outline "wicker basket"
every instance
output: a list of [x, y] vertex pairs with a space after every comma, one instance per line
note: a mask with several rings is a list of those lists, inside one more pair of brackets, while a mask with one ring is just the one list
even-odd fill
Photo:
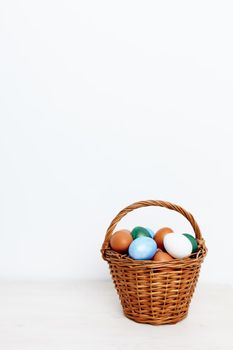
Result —
[[[148, 200], [134, 203], [121, 211], [112, 221], [106, 233], [105, 239], [103, 243], [101, 251], [103, 259], [108, 262], [113, 281], [118, 292], [125, 316], [137, 322], [153, 324], [154, 325], [175, 323], [185, 318], [188, 312], [189, 305], [197, 282], [201, 265], [206, 254], [207, 250], [198, 225], [192, 215], [181, 207], [177, 205], [167, 202], [158, 200]], [[157, 262], [149, 260], [142, 261], [130, 259], [127, 255], [122, 255], [110, 249], [109, 240], [118, 222], [128, 213], [132, 210], [147, 206], [155, 206], [164, 207], [179, 212], [189, 221], [193, 228], [198, 244], [198, 251], [187, 258], [183, 259], [176, 259], [166, 262]]]

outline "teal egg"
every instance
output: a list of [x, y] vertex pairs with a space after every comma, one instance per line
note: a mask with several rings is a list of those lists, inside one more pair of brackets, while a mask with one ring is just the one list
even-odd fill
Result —
[[154, 237], [155, 233], [156, 232], [153, 232], [150, 228], [146, 228], [146, 229], [149, 233], [152, 238]]
[[130, 257], [136, 260], [148, 260], [152, 259], [155, 254], [157, 250], [157, 245], [155, 241], [150, 237], [142, 236], [137, 238], [130, 244], [128, 252]]
[[196, 239], [191, 235], [187, 233], [182, 234], [187, 237], [191, 243], [192, 245], [192, 253], [196, 252], [198, 249], [198, 245]]
[[149, 232], [146, 228], [138, 226], [136, 227], [132, 230], [131, 234], [134, 240], [135, 239], [141, 237], [151, 237], [151, 236]]

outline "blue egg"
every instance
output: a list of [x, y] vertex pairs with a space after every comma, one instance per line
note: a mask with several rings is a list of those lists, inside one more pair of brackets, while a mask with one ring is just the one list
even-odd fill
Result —
[[155, 234], [150, 228], [146, 228], [146, 229], [149, 233], [152, 238], [153, 238]]
[[142, 237], [137, 238], [130, 244], [128, 252], [130, 257], [136, 260], [151, 260], [154, 255], [157, 249], [157, 245], [155, 241], [152, 238], [148, 237], [140, 236]]

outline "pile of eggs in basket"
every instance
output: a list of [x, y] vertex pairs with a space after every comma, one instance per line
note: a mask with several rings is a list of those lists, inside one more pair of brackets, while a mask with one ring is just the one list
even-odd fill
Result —
[[137, 226], [131, 232], [128, 230], [121, 230], [114, 233], [110, 240], [110, 246], [115, 251], [122, 254], [128, 254], [130, 258], [137, 260], [171, 261], [174, 258], [181, 259], [189, 256], [198, 250], [197, 240], [191, 235], [187, 233], [182, 234], [173, 232], [173, 230], [167, 227], [162, 228], [155, 233], [151, 229], [143, 227]]

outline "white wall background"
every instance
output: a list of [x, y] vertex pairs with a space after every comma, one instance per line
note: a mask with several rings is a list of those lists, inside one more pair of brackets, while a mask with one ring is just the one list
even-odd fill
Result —
[[[83, 278], [109, 278], [107, 266], [101, 259], [99, 251], [106, 229], [111, 219], [122, 207], [140, 199], [162, 199], [172, 201], [182, 205], [193, 213], [201, 227], [209, 249], [209, 253], [202, 270], [201, 280], [231, 283], [232, 249], [232, 200], [233, 196], [232, 183], [233, 170], [232, 163], [233, 135], [232, 127], [233, 109], [233, 56], [232, 39], [233, 27], [232, 14], [233, 6], [231, 1], [92, 1], [52, 0], [32, 1], [0, 0], [0, 130], [1, 152], [0, 167], [0, 277], [12, 279]], [[130, 228], [135, 225], [145, 224], [155, 229], [168, 224], [181, 231], [190, 230], [188, 224], [179, 216], [164, 210], [149, 208], [130, 215], [120, 226]]]

